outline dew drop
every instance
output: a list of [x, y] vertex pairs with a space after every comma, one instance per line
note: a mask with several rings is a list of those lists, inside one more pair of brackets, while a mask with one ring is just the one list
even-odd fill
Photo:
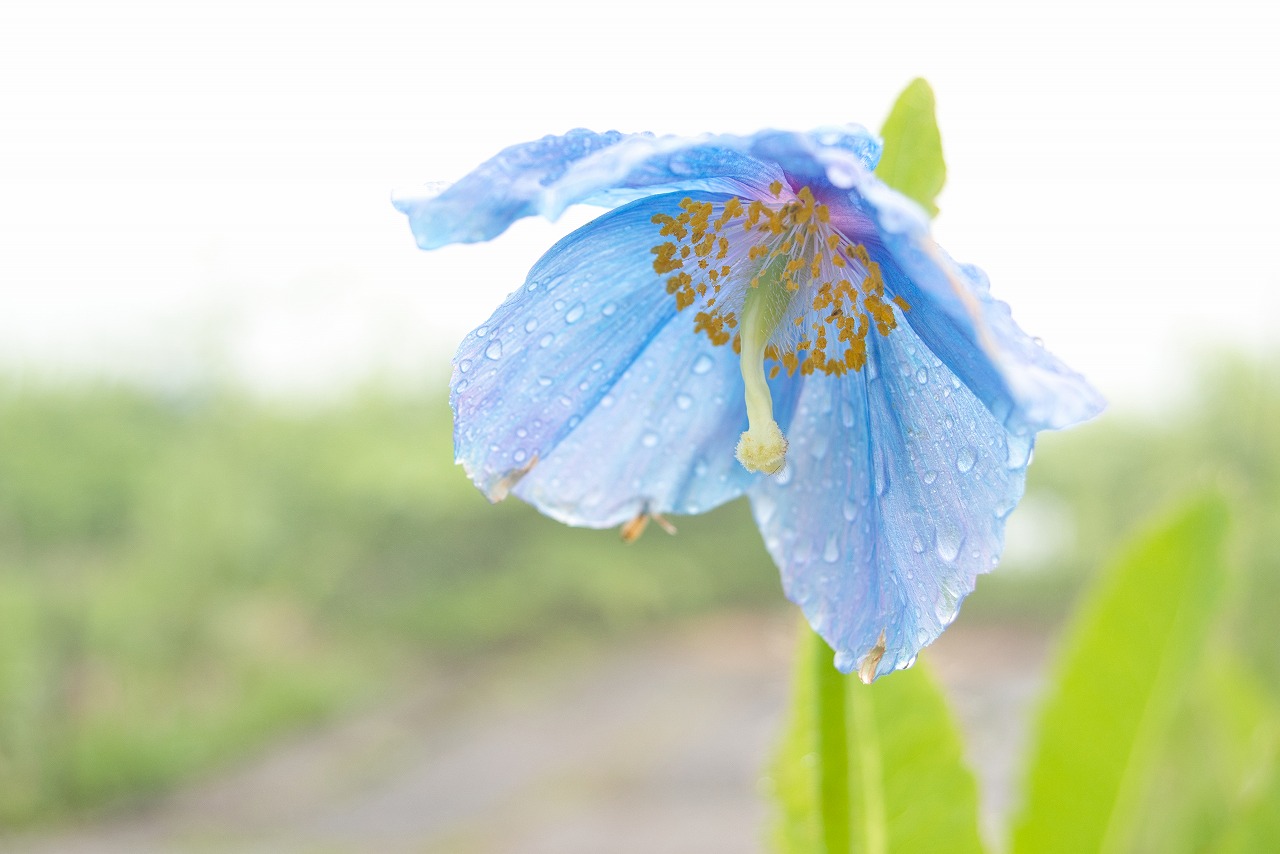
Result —
[[612, 395], [606, 395], [600, 399], [599, 404], [601, 407], [608, 408], [614, 406], [615, 400]]
[[558, 299], [553, 302], [553, 307], [555, 311], [563, 311], [565, 307], [565, 303], [564, 300]]
[[854, 410], [851, 404], [847, 401], [841, 402], [841, 420], [845, 427], [852, 427], [854, 423]]
[[617, 310], [617, 304], [614, 302], [608, 302], [601, 309], [602, 314], [607, 317], [613, 315]]
[[530, 318], [525, 324], [524, 328], [527, 333], [531, 333], [536, 329], [538, 324], [536, 319]]
[[539, 286], [539, 282], [535, 280], [528, 283], [527, 286], [527, 290], [531, 292], [536, 290]]
[[923, 542], [920, 537], [916, 536], [912, 542], [912, 549], [917, 554], [921, 554], [925, 551]]
[[581, 301], [568, 310], [564, 319], [567, 324], [571, 324], [575, 323], [582, 318], [585, 312], [585, 305]]
[[940, 558], [947, 563], [953, 563], [958, 557], [964, 541], [964, 536], [960, 526], [952, 521], [939, 526], [936, 532], [936, 550]]
[[580, 382], [578, 386], [579, 391], [586, 392], [590, 387], [589, 383], [585, 381]]
[[659, 442], [659, 436], [655, 433], [651, 432], [647, 432], [642, 436], [641, 441], [642, 445], [647, 448], [651, 448], [656, 447]]
[[502, 346], [499, 339], [494, 339], [486, 348], [484, 352], [485, 356], [491, 360], [499, 360], [502, 356]]
[[707, 373], [713, 368], [714, 364], [713, 359], [705, 354], [700, 354], [692, 365], [692, 373], [702, 375]]
[[469, 386], [469, 380], [463, 379], [458, 382], [454, 387], [454, 391], [457, 393], [461, 393], [465, 391]]
[[569, 418], [566, 426], [570, 429], [576, 428], [580, 424], [582, 420], [580, 416], [575, 415]]
[[537, 381], [540, 386], [547, 387], [552, 385], [552, 379], [548, 377], [544, 376], [540, 376]]
[[482, 325], [476, 329], [474, 334], [479, 338], [483, 338], [487, 336], [489, 332], [489, 329], [487, 325]]
[[845, 499], [842, 506], [842, 513], [847, 522], [851, 522], [855, 520], [857, 516], [857, 507], [855, 503], [847, 499]]
[[545, 333], [539, 341], [539, 346], [542, 348], [546, 348], [554, 341], [555, 337], [553, 333]]
[[472, 365], [471, 359], [464, 359], [459, 362], [458, 368], [461, 373], [465, 373], [469, 371]]
[[770, 497], [762, 493], [753, 500], [752, 505], [758, 526], [765, 526], [772, 518], [776, 511], [776, 502]]
[[708, 465], [704, 458], [699, 458], [694, 465], [694, 474], [699, 477], [705, 476], [708, 470]]
[[927, 384], [928, 380], [928, 372], [923, 366], [916, 371], [915, 377], [918, 383], [922, 385]]
[[972, 449], [968, 447], [964, 447], [959, 452], [956, 459], [956, 467], [959, 472], [963, 473], [967, 473], [974, 467], [976, 460], [975, 455]]
[[519, 438], [524, 438], [528, 436], [528, 432], [525, 428], [521, 427], [516, 429], [516, 436]]
[[924, 473], [922, 477], [925, 484], [933, 484], [937, 480], [938, 474], [936, 471], [930, 470]]
[[678, 394], [675, 398], [675, 403], [678, 409], [685, 411], [691, 408], [693, 401], [689, 395], [685, 394]]
[[523, 462], [527, 458], [527, 453], [522, 449], [518, 449], [512, 454], [512, 458], [514, 462], [519, 463]]
[[823, 554], [823, 559], [829, 563], [835, 563], [839, 558], [840, 552], [836, 534], [833, 532], [828, 534]]

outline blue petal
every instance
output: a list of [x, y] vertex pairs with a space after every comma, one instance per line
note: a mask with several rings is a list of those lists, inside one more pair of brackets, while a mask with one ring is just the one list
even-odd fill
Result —
[[865, 244], [872, 257], [880, 263], [889, 294], [903, 297], [911, 307], [905, 318], [925, 342], [961, 378], [1012, 433], [1031, 436], [1038, 430], [1063, 428], [1094, 417], [1105, 407], [1105, 401], [1081, 375], [1066, 366], [1014, 323], [1008, 305], [991, 297], [987, 276], [976, 267], [958, 264], [931, 239], [927, 215], [918, 206], [845, 158], [839, 184], [849, 190], [853, 207], [833, 216], [838, 227], [852, 239]]
[[1004, 520], [1022, 494], [1032, 440], [1010, 436], [978, 398], [904, 324], [885, 337], [869, 337], [869, 362], [863, 372], [842, 377], [806, 377], [789, 429], [788, 466], [780, 476], [762, 480], [750, 490], [754, 512], [769, 551], [782, 570], [784, 589], [836, 652], [836, 665], [844, 672], [859, 668], [884, 634], [885, 651], [873, 673], [881, 675], [911, 664], [920, 648], [935, 639], [956, 616], [962, 599], [973, 589], [976, 576], [993, 568], [1002, 548]]
[[483, 242], [501, 234], [514, 220], [541, 213], [542, 199], [547, 187], [559, 180], [573, 163], [617, 144], [626, 136], [613, 130], [602, 134], [583, 129], [575, 129], [561, 136], [548, 136], [536, 141], [510, 146], [437, 195], [425, 197], [398, 197], [393, 200], [396, 208], [407, 215], [419, 246], [425, 250], [453, 243]]
[[837, 170], [872, 168], [879, 156], [879, 142], [862, 128], [848, 126], [801, 133], [766, 130], [750, 136], [656, 137], [646, 134], [595, 133], [581, 129], [508, 148], [437, 196], [396, 198], [396, 208], [407, 214], [420, 247], [433, 248], [453, 242], [474, 242], [492, 239], [521, 217], [536, 215], [554, 218], [571, 205], [583, 202], [613, 206], [651, 195], [677, 191], [765, 195], [769, 183], [794, 175], [819, 175], [831, 164]]
[[511, 491], [550, 516], [569, 523], [599, 527], [621, 524], [641, 513], [700, 513], [741, 494], [752, 478], [734, 459], [733, 448], [746, 423], [738, 361], [730, 347], [716, 347], [692, 330], [692, 317], [677, 313], [674, 301], [652, 269], [650, 247], [660, 239], [650, 220], [655, 213], [678, 214], [681, 194], [649, 198], [606, 214], [563, 239], [534, 266], [524, 287], [507, 299], [490, 320], [465, 338], [456, 356], [453, 389], [456, 455], [478, 487], [495, 501]]

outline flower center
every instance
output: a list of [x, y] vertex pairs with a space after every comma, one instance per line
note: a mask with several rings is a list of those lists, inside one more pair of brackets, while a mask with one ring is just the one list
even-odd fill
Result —
[[652, 220], [669, 240], [652, 247], [654, 272], [666, 277], [666, 287], [680, 311], [695, 306], [694, 329], [716, 345], [730, 344], [740, 354], [749, 426], [738, 445], [737, 456], [748, 470], [772, 473], [782, 469], [787, 442], [772, 417], [772, 404], [767, 382], [781, 372], [836, 375], [860, 371], [867, 361], [866, 337], [873, 326], [883, 336], [898, 326], [894, 305], [903, 313], [911, 307], [899, 296], [886, 301], [882, 273], [861, 243], [853, 243], [831, 226], [828, 206], [817, 203], [808, 186], [793, 194], [778, 180], [770, 186], [771, 200], [730, 198], [722, 202], [700, 202], [684, 198], [679, 215], [656, 214]]

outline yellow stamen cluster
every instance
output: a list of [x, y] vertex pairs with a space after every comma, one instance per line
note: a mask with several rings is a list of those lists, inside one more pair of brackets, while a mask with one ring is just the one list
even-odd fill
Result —
[[777, 180], [769, 187], [774, 203], [732, 197], [720, 204], [683, 199], [679, 215], [657, 214], [652, 220], [668, 240], [653, 247], [653, 269], [666, 278], [666, 288], [681, 311], [699, 303], [693, 327], [717, 345], [732, 343], [736, 352], [740, 346], [737, 314], [725, 304], [732, 285], [758, 288], [765, 271], [781, 264], [778, 280], [783, 288], [799, 297], [791, 314], [793, 329], [765, 349], [765, 358], [773, 362], [768, 375], [775, 378], [783, 369], [808, 375], [818, 371], [834, 376], [861, 370], [867, 361], [866, 338], [873, 327], [883, 337], [898, 325], [891, 302], [905, 313], [911, 307], [899, 296], [886, 301], [883, 275], [862, 244], [853, 244], [831, 226], [829, 208], [817, 202], [808, 186], [800, 189], [789, 201], [781, 201], [783, 184]]

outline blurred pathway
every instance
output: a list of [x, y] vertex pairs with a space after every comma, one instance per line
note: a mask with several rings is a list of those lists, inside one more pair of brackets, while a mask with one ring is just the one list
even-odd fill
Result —
[[[118, 852], [501, 852], [505, 854], [619, 854], [663, 852], [728, 853], [759, 851], [768, 812], [756, 789], [786, 707], [793, 616], [738, 614], [711, 617], [620, 646], [498, 663], [456, 673], [436, 673], [404, 700], [352, 721], [299, 737], [242, 766], [137, 812], [49, 836], [9, 841], [4, 850], [33, 854], [114, 854]], [[960, 622], [924, 655], [951, 696], [984, 787], [988, 823], [1009, 809], [1012, 776], [1025, 734], [1025, 718], [1039, 689], [1046, 641], [1031, 632], [972, 625]]]

